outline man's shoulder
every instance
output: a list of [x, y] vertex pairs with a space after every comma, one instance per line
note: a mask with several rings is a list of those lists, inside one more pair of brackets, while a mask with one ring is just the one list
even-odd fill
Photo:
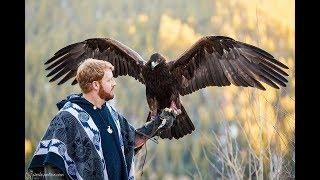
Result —
[[76, 120], [76, 118], [73, 113], [69, 112], [71, 111], [67, 109], [62, 110], [62, 109], [59, 111], [58, 111], [51, 121], [51, 123], [57, 122], [61, 121], [62, 122], [70, 121], [68, 122], [72, 121], [72, 119]]

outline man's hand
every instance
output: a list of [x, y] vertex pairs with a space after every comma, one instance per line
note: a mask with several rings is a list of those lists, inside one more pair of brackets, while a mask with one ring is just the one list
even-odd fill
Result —
[[135, 153], [137, 153], [142, 147], [146, 142], [149, 139], [161, 132], [171, 127], [176, 118], [181, 112], [169, 108], [165, 108], [161, 113], [160, 115], [155, 118], [155, 119], [144, 124], [141, 128], [137, 129], [136, 128], [135, 145]]
[[174, 120], [175, 122], [175, 118], [182, 112], [180, 110], [180, 112], [170, 108], [165, 108], [161, 113], [159, 117], [162, 121], [159, 127], [158, 128], [159, 132], [160, 132], [167, 129], [171, 128], [171, 125], [172, 127]]

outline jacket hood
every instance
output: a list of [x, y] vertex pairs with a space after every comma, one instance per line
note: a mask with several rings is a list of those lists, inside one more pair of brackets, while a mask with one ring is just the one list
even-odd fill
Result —
[[78, 104], [78, 105], [81, 104], [87, 105], [93, 107], [93, 104], [88, 101], [84, 98], [82, 97], [82, 93], [78, 94], [72, 94], [68, 96], [67, 97], [67, 98], [62, 100], [56, 104], [59, 111], [67, 102], [70, 102]]

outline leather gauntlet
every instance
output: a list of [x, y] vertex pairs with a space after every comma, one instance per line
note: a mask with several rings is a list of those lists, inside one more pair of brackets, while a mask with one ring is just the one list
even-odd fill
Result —
[[157, 117], [153, 120], [146, 123], [140, 128], [136, 130], [137, 133], [147, 137], [150, 138], [158, 134], [158, 133], [171, 127], [177, 115], [178, 115], [177, 112], [173, 111], [172, 109], [166, 108], [165, 108], [159, 116], [155, 116]]
[[136, 129], [135, 142], [135, 153], [137, 153], [142, 147], [146, 142], [149, 139], [155, 136], [156, 135], [158, 135], [158, 133], [171, 127], [172, 126], [175, 119], [178, 114], [177, 112], [171, 109], [167, 108], [165, 108], [159, 116], [156, 116], [156, 118], [146, 123], [140, 128]]

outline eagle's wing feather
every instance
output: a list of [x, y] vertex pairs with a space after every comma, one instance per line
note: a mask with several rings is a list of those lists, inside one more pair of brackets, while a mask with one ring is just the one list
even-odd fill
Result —
[[289, 75], [281, 68], [288, 69], [288, 67], [276, 59], [269, 53], [259, 48], [242, 42], [236, 41], [232, 38], [221, 36], [206, 36], [197, 41], [192, 47], [187, 50], [178, 58], [176, 60], [169, 63], [169, 67], [172, 74], [178, 81], [180, 87], [179, 91], [181, 95], [186, 95], [208, 86], [228, 86], [232, 84], [245, 87], [254, 87], [263, 90], [265, 90], [264, 86], [260, 83], [261, 81], [277, 89], [281, 86], [286, 86], [287, 79], [284, 77]]
[[[142, 75], [142, 70], [145, 66], [145, 62], [139, 54], [133, 50], [118, 41], [108, 38], [93, 38], [87, 40], [69, 45], [61, 49], [54, 54], [55, 55], [44, 63], [47, 65], [46, 70], [52, 70], [48, 73], [47, 77], [53, 76], [50, 80], [50, 82], [54, 81], [63, 76], [65, 76], [59, 81], [58, 85], [62, 84], [72, 78], [76, 76], [77, 69], [85, 60], [89, 58], [93, 58], [101, 60], [110, 62], [114, 67], [113, 75], [116, 77], [123, 75], [128, 75], [134, 78], [140, 82], [144, 84], [144, 79]], [[72, 85], [77, 83], [76, 79], [73, 79]]]

